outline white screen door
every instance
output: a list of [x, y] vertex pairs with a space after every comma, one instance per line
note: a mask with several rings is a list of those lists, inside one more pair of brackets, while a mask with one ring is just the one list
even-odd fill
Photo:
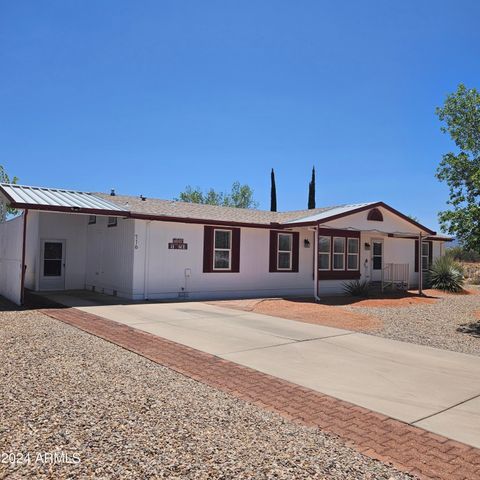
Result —
[[40, 290], [63, 290], [65, 287], [65, 240], [42, 240], [41, 247], [40, 282]]

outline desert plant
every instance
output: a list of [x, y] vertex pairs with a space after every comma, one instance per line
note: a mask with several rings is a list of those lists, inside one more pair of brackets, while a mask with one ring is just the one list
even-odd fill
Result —
[[464, 279], [464, 274], [462, 266], [458, 263], [450, 256], [445, 255], [435, 259], [430, 268], [427, 275], [428, 284], [433, 288], [449, 292], [458, 292], [463, 289]]
[[451, 256], [454, 260], [466, 262], [470, 262], [474, 263], [476, 262], [480, 262], [480, 253], [472, 250], [468, 250], [460, 246], [455, 246], [447, 249], [445, 253], [447, 256]]
[[343, 290], [347, 295], [357, 297], [368, 297], [370, 288], [370, 283], [366, 280], [354, 280], [352, 281], [343, 283]]

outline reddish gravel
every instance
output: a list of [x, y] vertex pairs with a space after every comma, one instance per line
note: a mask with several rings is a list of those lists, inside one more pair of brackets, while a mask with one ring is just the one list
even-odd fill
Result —
[[299, 321], [306, 323], [317, 324], [357, 331], [373, 331], [381, 329], [383, 325], [382, 321], [372, 316], [354, 312], [350, 312], [337, 307], [315, 303], [311, 300], [307, 299], [296, 300], [278, 299], [266, 299], [264, 300], [237, 300], [209, 302], [209, 303], [223, 307], [243, 310]]

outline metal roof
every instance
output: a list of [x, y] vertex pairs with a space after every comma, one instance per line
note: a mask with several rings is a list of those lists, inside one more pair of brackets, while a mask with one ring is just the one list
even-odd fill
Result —
[[56, 207], [77, 209], [115, 211], [123, 212], [126, 211], [119, 206], [102, 198], [96, 196], [90, 193], [78, 191], [50, 188], [1, 183], [0, 189], [15, 207], [22, 208], [22, 205], [30, 207], [34, 206], [43, 207]]
[[286, 224], [291, 224], [313, 222], [317, 222], [322, 220], [327, 219], [333, 216], [345, 214], [352, 211], [371, 205], [377, 204], [379, 202], [369, 202], [367, 203], [363, 203], [346, 205], [336, 206], [314, 214], [292, 220], [286, 222]]

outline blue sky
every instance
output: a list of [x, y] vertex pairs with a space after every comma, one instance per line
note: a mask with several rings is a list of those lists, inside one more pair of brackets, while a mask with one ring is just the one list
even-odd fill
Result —
[[262, 208], [269, 209], [269, 169], [275, 167], [279, 210], [306, 208], [308, 183], [312, 164], [317, 168], [317, 205], [382, 200], [436, 228], [438, 210], [444, 208], [448, 190], [433, 177], [442, 154], [454, 148], [449, 138], [442, 134], [434, 110], [460, 82], [480, 88], [480, 3], [473, 1], [325, 1], [241, 0], [43, 1], [0, 2], [0, 162], [23, 183], [105, 192], [113, 187], [120, 193], [173, 198], [188, 184], [227, 190], [235, 179], [252, 186]]

